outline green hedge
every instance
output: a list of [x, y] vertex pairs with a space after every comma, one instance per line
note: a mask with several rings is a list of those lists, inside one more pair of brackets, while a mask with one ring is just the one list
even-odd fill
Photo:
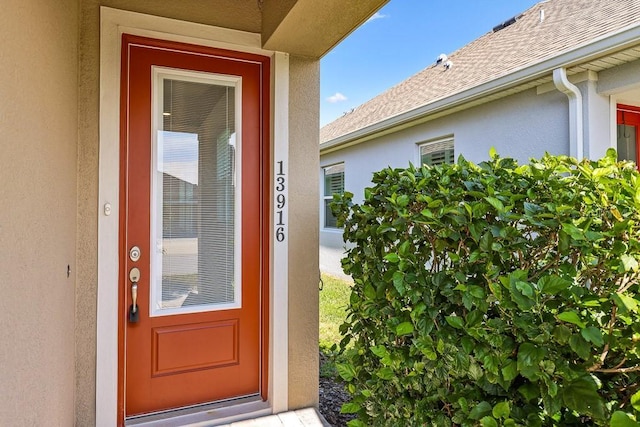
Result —
[[348, 361], [337, 366], [353, 398], [342, 410], [359, 416], [350, 426], [462, 425], [503, 426], [599, 425], [638, 426], [640, 419], [640, 299], [638, 282], [640, 254], [640, 176], [632, 163], [617, 163], [615, 150], [596, 162], [549, 155], [520, 167], [514, 159], [499, 158], [492, 149], [490, 161], [476, 165], [460, 158], [456, 165], [384, 170], [375, 174], [361, 204], [352, 204], [352, 193], [334, 197], [333, 208], [344, 231], [344, 239], [354, 245], [343, 260], [343, 269], [355, 279], [340, 347]]

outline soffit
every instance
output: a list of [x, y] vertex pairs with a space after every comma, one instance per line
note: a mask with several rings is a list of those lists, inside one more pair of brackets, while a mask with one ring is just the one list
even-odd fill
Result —
[[317, 58], [321, 57], [372, 15], [389, 0], [361, 0], [355, 1], [333, 0], [264, 0], [262, 4], [263, 26], [262, 35], [264, 48], [307, 57]]

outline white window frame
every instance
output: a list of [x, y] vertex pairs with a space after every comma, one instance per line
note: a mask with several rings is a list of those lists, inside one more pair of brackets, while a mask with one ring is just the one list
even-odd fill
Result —
[[[159, 142], [158, 133], [163, 130], [163, 83], [165, 79], [176, 79], [180, 81], [230, 87], [234, 89], [236, 149], [237, 158], [242, 158], [242, 77], [169, 68], [152, 65], [152, 125], [151, 188], [151, 204], [150, 208], [151, 218], [150, 248], [157, 249], [150, 254], [151, 267], [150, 300], [150, 317], [154, 317], [202, 312], [225, 310], [241, 308], [242, 282], [242, 270], [241, 266], [242, 248], [240, 244], [236, 244], [234, 250], [234, 297], [232, 302], [226, 303], [200, 304], [189, 306], [170, 308], [162, 308], [162, 294], [158, 292], [162, 289], [163, 259], [162, 242], [163, 218], [162, 211], [163, 207], [161, 198], [163, 181], [158, 171], [162, 171], [162, 161], [161, 146]], [[242, 162], [236, 162], [233, 180], [238, 181], [238, 185], [234, 188], [235, 193], [234, 220], [234, 242], [242, 242], [242, 199], [241, 170]]]
[[345, 162], [338, 162], [328, 165], [322, 167], [322, 228], [326, 230], [340, 230], [340, 228], [336, 226], [328, 226], [327, 223], [326, 204], [328, 200], [332, 200], [335, 193], [328, 195], [326, 193], [326, 183], [325, 179], [327, 170], [335, 167], [342, 166], [342, 194], [345, 190]]
[[[422, 160], [423, 156], [423, 147], [428, 147], [432, 150], [431, 153], [449, 150], [453, 150], [453, 154], [450, 164], [454, 163], [456, 154], [455, 147], [454, 139], [453, 135], [424, 141], [417, 143], [417, 160], [419, 165], [422, 166], [423, 162]], [[446, 159], [442, 163], [438, 163], [435, 165], [445, 164], [449, 164]]]

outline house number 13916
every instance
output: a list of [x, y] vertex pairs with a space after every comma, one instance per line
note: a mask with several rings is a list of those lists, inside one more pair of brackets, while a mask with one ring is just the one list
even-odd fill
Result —
[[276, 205], [275, 218], [275, 237], [278, 242], [283, 242], [285, 239], [285, 233], [284, 210], [286, 203], [285, 189], [286, 181], [286, 175], [284, 172], [283, 161], [278, 161], [277, 163], [275, 182]]

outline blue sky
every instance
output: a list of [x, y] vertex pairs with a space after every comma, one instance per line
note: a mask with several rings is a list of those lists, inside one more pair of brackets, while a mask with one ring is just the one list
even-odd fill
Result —
[[491, 30], [495, 26], [526, 10], [541, 0], [391, 0], [385, 7], [338, 45], [321, 60], [321, 111], [320, 124], [323, 126], [339, 117], [345, 112], [363, 103], [432, 64], [440, 53], [449, 54]]

